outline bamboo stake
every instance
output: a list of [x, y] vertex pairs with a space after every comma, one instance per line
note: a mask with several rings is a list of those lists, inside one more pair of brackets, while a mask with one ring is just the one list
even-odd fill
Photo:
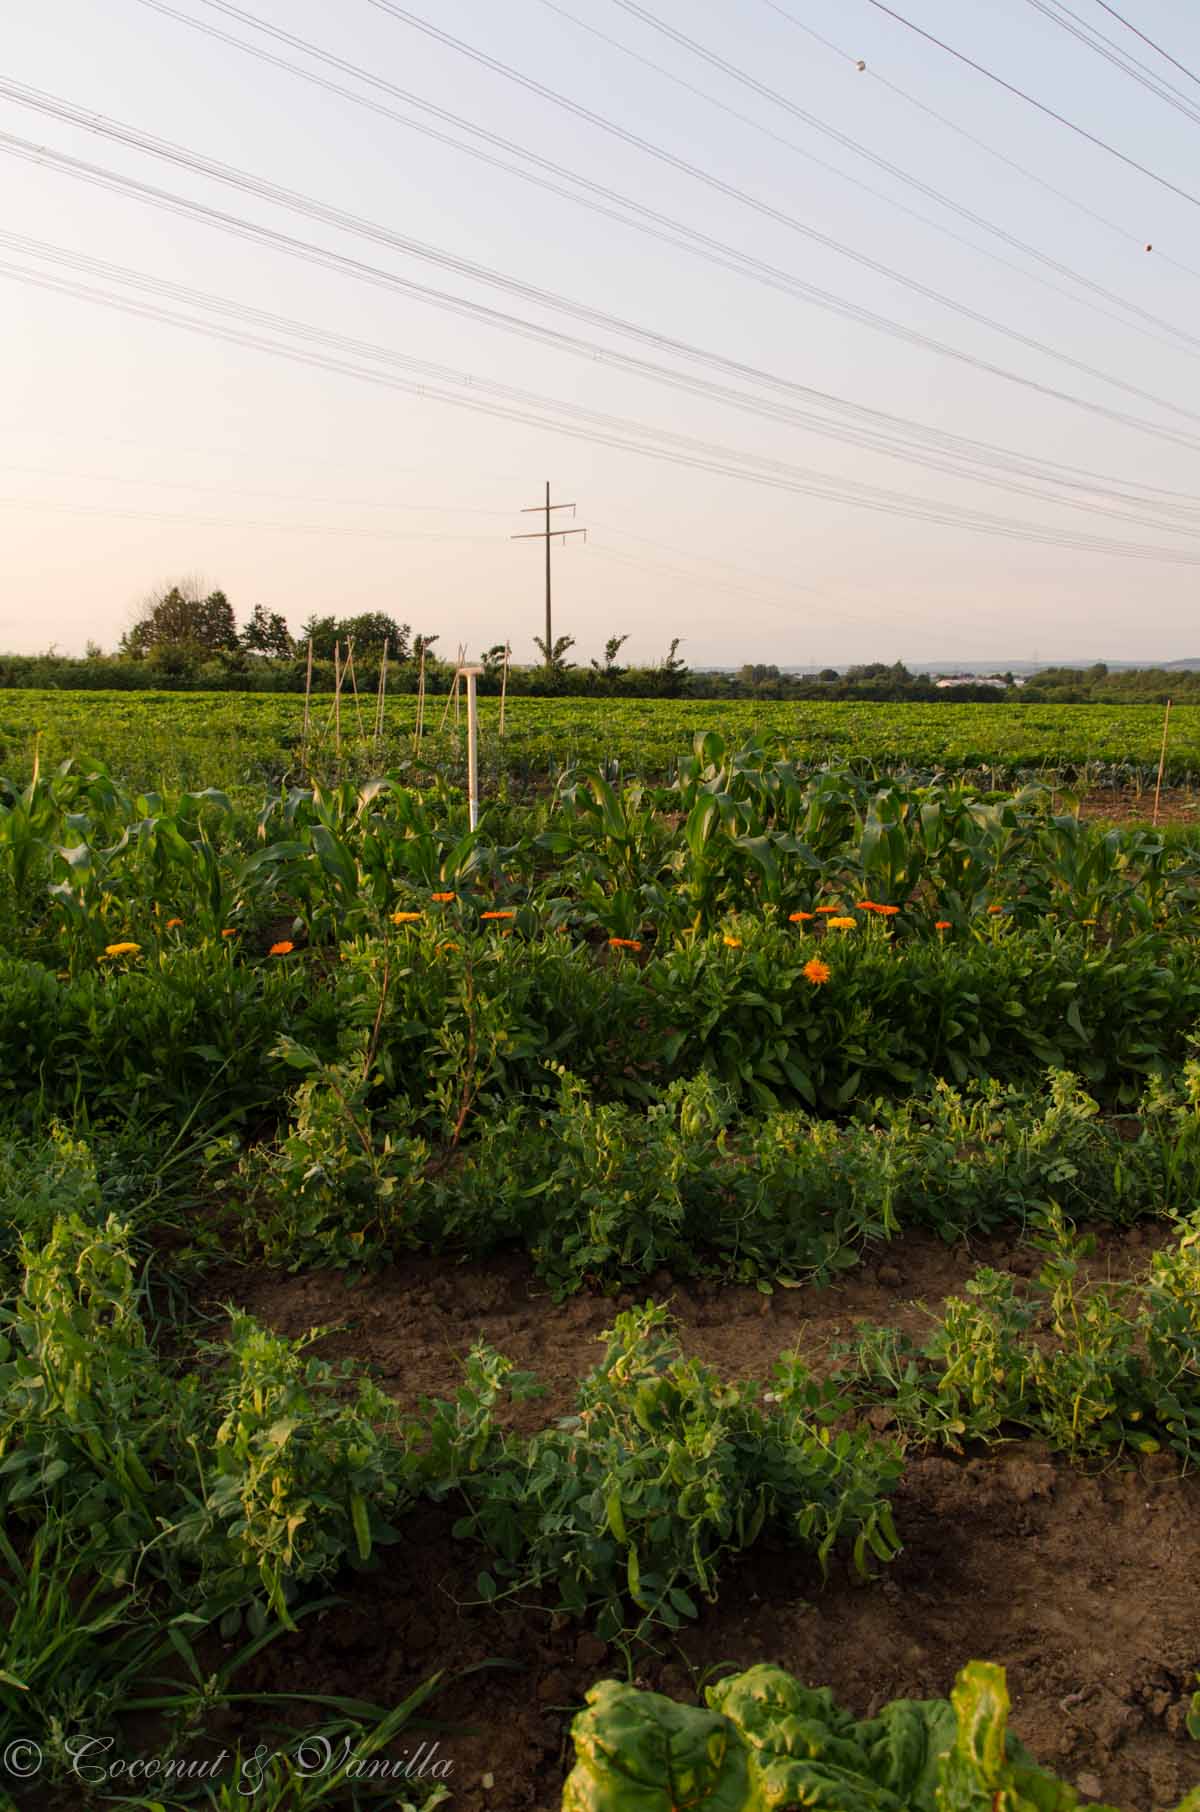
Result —
[[313, 640], [311, 634], [308, 640], [308, 650], [302, 740], [302, 769], [306, 769], [309, 731], [313, 657]]
[[1152, 823], [1155, 828], [1158, 824], [1160, 795], [1166, 755], [1169, 717], [1172, 702], [1168, 699], [1165, 707], [1162, 741], [1156, 783]]
[[425, 666], [426, 652], [422, 645], [420, 660], [414, 743], [414, 753], [419, 753], [424, 725], [425, 691]]
[[359, 730], [360, 741], [364, 749], [366, 745], [365, 731], [353, 657], [353, 638], [349, 639], [347, 647], [347, 660], [346, 667], [352, 687]]
[[342, 677], [342, 672], [340, 658], [340, 644], [335, 641], [335, 683], [334, 706], [335, 738], [335, 754], [340, 760], [341, 744], [340, 719], [340, 704]]
[[500, 698], [499, 719], [499, 734], [503, 737], [505, 726], [505, 710], [507, 681], [510, 652], [510, 648], [506, 641], [502, 672], [502, 685]]
[[459, 720], [458, 704], [460, 685], [460, 672], [465, 656], [465, 645], [458, 645], [456, 669], [451, 688], [448, 694], [441, 722], [439, 726], [439, 734], [444, 731], [452, 702], [455, 707], [455, 722], [457, 727]]
[[389, 640], [385, 635], [380, 667], [374, 740], [377, 751], [382, 736], [384, 720], [384, 711]]

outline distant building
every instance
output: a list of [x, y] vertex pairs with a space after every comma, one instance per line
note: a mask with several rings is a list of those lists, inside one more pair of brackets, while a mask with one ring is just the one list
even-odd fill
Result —
[[[967, 686], [984, 686], [1000, 690], [1007, 690], [1010, 682], [1003, 675], [979, 675], [968, 673], [942, 677], [935, 681], [937, 689], [943, 689]], [[1023, 685], [1023, 680], [1013, 680], [1014, 685]]]

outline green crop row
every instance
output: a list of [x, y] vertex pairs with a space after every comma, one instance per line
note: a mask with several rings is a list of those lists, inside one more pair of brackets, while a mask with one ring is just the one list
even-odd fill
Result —
[[[1141, 704], [885, 703], [609, 699], [602, 701], [513, 698], [506, 701], [504, 737], [499, 734], [499, 702], [481, 699], [481, 770], [488, 788], [505, 778], [543, 779], [576, 765], [617, 765], [630, 776], [667, 777], [701, 731], [716, 730], [734, 745], [752, 737], [772, 738], [789, 757], [808, 765], [852, 761], [868, 771], [968, 772], [995, 785], [1019, 776], [1047, 773], [1068, 780], [1144, 785], [1157, 768], [1162, 734], [1162, 708]], [[306, 744], [302, 698], [250, 693], [124, 693], [8, 690], [0, 694], [0, 769], [23, 781], [31, 771], [36, 738], [47, 762], [82, 753], [139, 789], [207, 785], [239, 790], [306, 778], [310, 771], [379, 772], [412, 759], [415, 700], [390, 697], [380, 744], [374, 741], [374, 699], [363, 710], [364, 733], [350, 700], [344, 704], [340, 745], [335, 748], [329, 699], [315, 699]], [[1200, 707], [1181, 705], [1172, 712], [1167, 774], [1177, 781], [1200, 775]], [[441, 728], [445, 700], [429, 700], [424, 756], [462, 776], [462, 718]]]

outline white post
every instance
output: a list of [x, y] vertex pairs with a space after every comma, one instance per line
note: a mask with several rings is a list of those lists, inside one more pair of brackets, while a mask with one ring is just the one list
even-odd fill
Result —
[[478, 665], [459, 668], [459, 677], [466, 677], [467, 689], [468, 792], [469, 814], [469, 828], [473, 831], [477, 828], [479, 811], [478, 782], [478, 724], [476, 686], [477, 675], [483, 670]]

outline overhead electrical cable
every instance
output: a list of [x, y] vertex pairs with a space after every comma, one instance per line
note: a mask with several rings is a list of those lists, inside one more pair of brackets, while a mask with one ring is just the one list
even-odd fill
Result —
[[[1050, 182], [1045, 176], [1021, 163], [882, 74], [877, 67], [819, 33], [777, 0], [762, 0], [762, 5], [853, 67], [857, 73], [877, 83], [910, 105], [1078, 212], [1131, 245], [1144, 246], [1145, 234], [1115, 220]], [[1156, 262], [1165, 264], [1194, 279], [1200, 280], [1200, 270], [1174, 257], [1162, 248], [1155, 240]]]
[[183, 316], [173, 310], [0, 261], [0, 275], [230, 343], [246, 346], [310, 366], [509, 421], [515, 421], [646, 457], [770, 488], [954, 528], [971, 530], [1025, 543], [1177, 565], [1200, 565], [1200, 552], [1120, 541], [962, 508], [833, 477], [619, 417], [599, 413], [393, 353], [388, 356], [398, 366], [457, 384], [460, 392], [449, 391], [434, 382], [350, 363], [347, 359], [275, 341], [242, 328]]
[[1096, 4], [1161, 56], [1200, 87], [1200, 77], [1134, 25], [1105, 0], [1095, 0]]
[[1032, 8], [1151, 93], [1180, 112], [1194, 124], [1200, 124], [1200, 108], [1173, 84], [1158, 76], [1142, 61], [1125, 53], [1110, 39], [1084, 21], [1066, 5], [1048, 4], [1046, 0], [1026, 0]]
[[[1160, 341], [1163, 332], [1191, 347], [1200, 347], [1200, 338], [1103, 286], [959, 202], [805, 109], [786, 96], [660, 18], [635, 0], [613, 0], [614, 4], [724, 74], [896, 179], [1031, 259], [1161, 331], [1150, 336]], [[556, 0], [540, 0], [544, 6], [718, 108], [858, 188], [972, 250], [1060, 293], [1130, 327], [1135, 324], [1070, 292], [963, 236], [926, 214], [910, 208], [889, 194], [814, 156], [812, 152], [659, 65], [571, 13]]]
[[[190, 214], [255, 242], [264, 243], [372, 283], [399, 290], [450, 311], [587, 358], [589, 362], [607, 362], [673, 387], [694, 389], [717, 400], [921, 463], [931, 463], [927, 452], [913, 445], [913, 439], [976, 464], [974, 469], [960, 469], [955, 475], [979, 478], [982, 465], [1017, 476], [1031, 476], [1050, 486], [1108, 494], [1114, 500], [1170, 512], [1190, 502], [1175, 492], [1136, 496], [1154, 487], [1125, 485], [1096, 474], [1026, 458], [855, 405], [752, 367], [653, 334], [605, 316], [602, 323], [758, 384], [764, 384], [850, 418], [861, 427], [847, 428], [817, 416], [695, 379], [686, 374], [413, 282], [399, 275], [223, 213], [103, 170], [0, 134], [0, 150], [22, 147], [29, 155], [123, 192], [131, 192], [173, 212]], [[22, 236], [0, 233], [2, 241], [41, 257], [82, 264], [122, 278], [121, 269]], [[1200, 444], [1189, 437], [1145, 424], [1150, 431], [1197, 452]], [[162, 279], [148, 280], [133, 272], [133, 281], [164, 289]], [[908, 443], [895, 439], [895, 428], [908, 435]]]
[[[1113, 146], [975, 60], [924, 29], [880, 0], [866, 0], [869, 4], [949, 55], [1123, 163], [1189, 203], [1200, 208], [1200, 198]], [[383, 0], [368, 0], [372, 4], [381, 4]]]

